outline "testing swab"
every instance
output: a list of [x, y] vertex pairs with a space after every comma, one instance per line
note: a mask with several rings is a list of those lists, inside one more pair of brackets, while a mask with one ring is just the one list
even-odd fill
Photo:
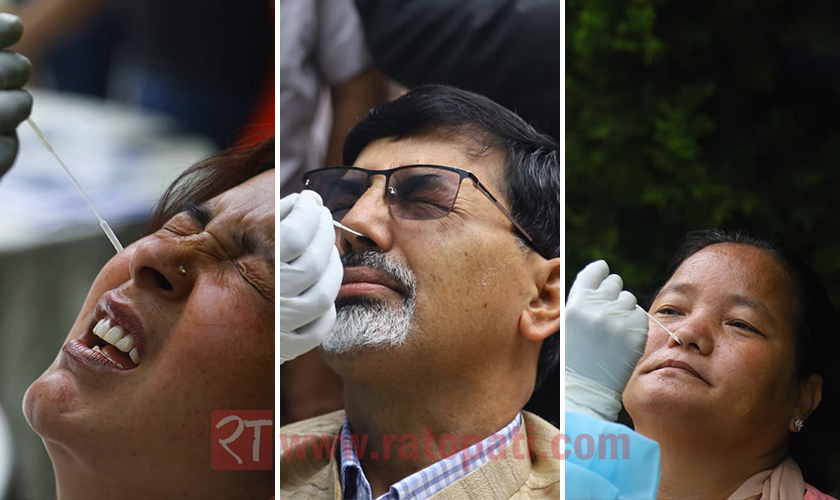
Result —
[[676, 335], [663, 325], [663, 324], [637, 304], [636, 307], [642, 311], [651, 319], [661, 327], [680, 345], [682, 345], [681, 341]]
[[123, 247], [118, 239], [106, 221], [99, 214], [75, 178], [57, 154], [43, 133], [31, 118], [27, 118], [28, 123], [41, 140], [45, 146], [52, 154], [60, 164], [82, 195], [100, 222], [100, 226], [103, 230], [107, 237], [118, 253], [123, 252]]
[[365, 235], [361, 233], [347, 227], [337, 221], [333, 220], [333, 222], [334, 226], [358, 236], [365, 237], [367, 237]]

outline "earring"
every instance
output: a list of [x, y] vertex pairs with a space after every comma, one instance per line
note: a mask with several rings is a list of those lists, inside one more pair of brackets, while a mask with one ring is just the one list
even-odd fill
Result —
[[800, 419], [797, 416], [794, 421], [794, 426], [796, 430], [796, 432], [801, 432], [804, 426], [804, 421]]
[[177, 273], [182, 276], [186, 275], [186, 270], [184, 266], [183, 265], [179, 265], [177, 269]]

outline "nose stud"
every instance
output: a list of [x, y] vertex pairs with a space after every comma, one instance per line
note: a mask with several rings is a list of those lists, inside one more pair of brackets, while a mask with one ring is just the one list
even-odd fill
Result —
[[184, 266], [183, 265], [179, 265], [177, 269], [177, 273], [182, 276], [186, 275], [186, 270]]

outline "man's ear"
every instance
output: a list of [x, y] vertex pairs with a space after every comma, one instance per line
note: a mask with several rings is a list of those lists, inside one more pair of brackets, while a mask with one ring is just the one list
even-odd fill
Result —
[[519, 323], [520, 331], [525, 338], [535, 341], [541, 341], [558, 331], [562, 320], [561, 315], [561, 307], [564, 297], [560, 276], [560, 257], [543, 262], [534, 269], [534, 282], [536, 286], [536, 294], [524, 305]]

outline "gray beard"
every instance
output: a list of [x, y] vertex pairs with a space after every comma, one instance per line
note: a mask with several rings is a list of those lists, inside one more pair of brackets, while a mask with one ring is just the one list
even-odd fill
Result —
[[404, 288], [406, 294], [398, 305], [390, 301], [362, 298], [352, 298], [340, 300], [336, 303], [337, 314], [335, 324], [320, 347], [328, 354], [350, 354], [366, 348], [381, 349], [390, 349], [402, 347], [408, 338], [416, 305], [416, 281], [410, 270], [406, 267], [392, 262], [379, 252], [366, 252], [359, 254], [343, 256], [342, 261], [347, 265], [363, 265], [385, 274]]
[[338, 309], [335, 323], [331, 331], [324, 340], [322, 347], [325, 352], [332, 354], [349, 354], [366, 348], [385, 349], [398, 348], [405, 344], [410, 328], [416, 303], [412, 300], [407, 300], [396, 306], [382, 301], [357, 301], [342, 306]]

